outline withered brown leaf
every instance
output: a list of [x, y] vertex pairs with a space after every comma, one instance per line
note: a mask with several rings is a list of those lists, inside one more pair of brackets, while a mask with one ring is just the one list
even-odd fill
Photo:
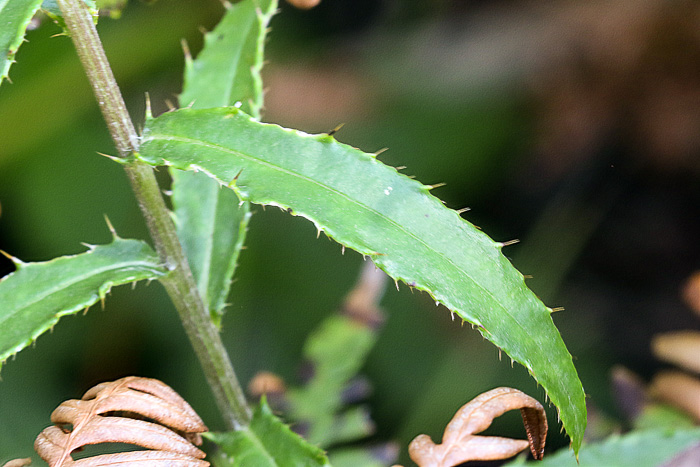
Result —
[[[409, 456], [421, 467], [448, 467], [474, 460], [492, 460], [503, 459], [513, 456], [529, 446], [535, 459], [542, 459], [547, 431], [547, 423], [545, 411], [538, 401], [516, 389], [505, 387], [501, 387], [485, 392], [460, 408], [447, 426], [443, 435], [442, 444], [436, 445], [428, 436], [423, 434], [416, 437], [409, 446]], [[508, 411], [520, 408], [529, 441], [498, 437], [474, 435], [487, 429], [495, 418]]]
[[[47, 427], [37, 438], [34, 445], [37, 452], [51, 467], [73, 466], [84, 467], [116, 465], [134, 467], [159, 466], [188, 467], [204, 467], [210, 464], [202, 460], [206, 454], [194, 446], [201, 444], [201, 434], [208, 429], [193, 409], [170, 387], [155, 379], [135, 377], [126, 377], [113, 382], [102, 383], [87, 391], [81, 400], [64, 401], [50, 416], [55, 426]], [[71, 453], [85, 446], [99, 443], [124, 443], [137, 445], [153, 451], [139, 451], [95, 456], [75, 461], [71, 458]]]
[[15, 459], [7, 462], [1, 467], [24, 467], [30, 465], [31, 465], [31, 458], [24, 458], [20, 459]]

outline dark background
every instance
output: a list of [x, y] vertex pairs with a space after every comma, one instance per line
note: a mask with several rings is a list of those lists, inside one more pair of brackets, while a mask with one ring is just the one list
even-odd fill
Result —
[[[428, 184], [448, 183], [433, 193], [453, 208], [472, 207], [465, 216], [497, 241], [522, 240], [504, 251], [522, 272], [533, 276], [528, 285], [550, 306], [566, 308], [553, 316], [574, 359], [593, 411], [613, 425], [626, 426], [610, 387], [610, 368], [621, 364], [647, 379], [663, 365], [651, 356], [649, 340], [656, 332], [698, 327], [698, 321], [680, 299], [683, 282], [700, 266], [700, 39], [696, 31], [700, 12], [695, 1], [626, 1], [556, 2], [425, 0], [324, 0], [319, 8], [304, 12], [285, 5], [273, 20], [264, 77], [268, 88], [264, 120], [310, 132], [325, 132], [344, 122], [337, 139], [370, 152], [389, 147], [379, 158]], [[85, 251], [79, 242], [106, 243], [111, 239], [103, 215], [107, 214], [122, 237], [148, 238], [122, 168], [95, 152], [115, 153], [69, 39], [55, 36], [58, 27], [46, 24], [30, 34], [0, 92], [0, 249], [28, 262]], [[0, 461], [31, 455], [33, 439], [49, 422], [49, 414], [62, 400], [79, 397], [91, 384], [131, 374], [160, 378], [186, 397], [213, 430], [222, 428], [207, 385], [165, 292], [156, 284], [114, 288], [103, 311], [96, 305], [84, 316], [63, 318], [53, 331], [3, 365], [0, 386]], [[308, 221], [256, 206], [223, 326], [223, 336], [244, 385], [259, 369], [275, 372], [296, 383], [304, 337], [339, 304], [357, 276], [363, 258], [320, 236]], [[432, 302], [429, 295], [388, 289], [382, 304], [388, 315], [384, 330], [363, 371], [375, 385], [370, 407], [378, 430], [373, 442], [399, 441], [404, 464], [406, 446], [415, 435], [428, 432], [436, 441], [455, 410], [480, 392], [499, 386], [514, 386], [543, 401], [543, 392], [520, 366], [499, 360], [497, 349]], [[143, 122], [145, 92], [150, 94], [155, 113], [162, 112], [180, 91], [183, 62], [180, 39], [185, 38], [194, 53], [202, 46], [200, 27], [211, 30], [224, 10], [218, 1], [161, 0], [153, 4], [132, 1], [119, 21], [103, 18], [98, 27], [134, 121]], [[516, 412], [498, 423], [493, 433], [522, 437]], [[551, 410], [548, 451], [568, 445]], [[0, 274], [10, 273], [12, 265], [0, 262]]]

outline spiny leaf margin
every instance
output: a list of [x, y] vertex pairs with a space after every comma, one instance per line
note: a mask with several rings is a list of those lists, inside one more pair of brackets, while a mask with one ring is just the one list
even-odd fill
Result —
[[315, 466], [330, 467], [328, 459], [322, 449], [308, 443], [273, 414], [264, 397], [255, 411], [249, 426], [241, 430], [222, 433], [203, 433], [202, 436], [217, 444], [223, 453], [218, 458], [214, 458], [214, 464], [218, 467], [241, 467], [251, 465], [258, 467], [274, 467], [292, 465], [303, 467], [311, 467]]
[[380, 162], [372, 155], [338, 142], [330, 134], [314, 135], [258, 122], [234, 107], [204, 110], [184, 109], [168, 113], [147, 121], [138, 158], [152, 165], [167, 165], [183, 170], [202, 171], [235, 190], [240, 199], [258, 204], [278, 206], [312, 221], [318, 229], [342, 244], [368, 256], [391, 277], [428, 293], [463, 319], [475, 325], [484, 336], [525, 367], [544, 388], [559, 411], [564, 427], [571, 437], [574, 451], [578, 452], [586, 425], [585, 396], [570, 355], [550, 316], [551, 311], [525, 285], [524, 278], [501, 253], [502, 244], [492, 240], [430, 194], [431, 187], [412, 180]]
[[4, 61], [0, 67], [0, 85], [8, 76], [9, 70], [14, 61], [15, 54], [23, 41], [26, 30], [30, 23], [32, 18], [41, 5], [42, 0], [0, 0], [0, 17], [2, 20], [0, 23], [0, 60]]
[[76, 313], [103, 299], [112, 287], [141, 280], [161, 278], [167, 273], [154, 251], [143, 241], [116, 237], [107, 245], [89, 246], [88, 251], [77, 255], [59, 257], [45, 262], [24, 263], [12, 257], [17, 270], [0, 280], [0, 369], [3, 362], [35, 341], [41, 334], [50, 329], [64, 316]]
[[[240, 252], [243, 246], [251, 214], [249, 204], [245, 202], [240, 203], [235, 194], [229, 190], [222, 190], [217, 182], [202, 174], [171, 170], [174, 216], [178, 236], [186, 254], [200, 293], [215, 324], [219, 327]], [[227, 3], [227, 11], [215, 29], [205, 35], [205, 46], [194, 61], [187, 53], [183, 91], [179, 102], [193, 108], [207, 108], [240, 104], [242, 109], [259, 119], [263, 98], [261, 71], [267, 27], [277, 5], [276, 0], [245, 0], [232, 5]]]

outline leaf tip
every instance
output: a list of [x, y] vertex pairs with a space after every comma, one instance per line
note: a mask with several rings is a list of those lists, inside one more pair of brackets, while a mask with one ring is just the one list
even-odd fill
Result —
[[332, 136], [338, 132], [345, 124], [346, 123], [341, 123], [339, 124], [331, 130], [326, 133], [327, 136]]

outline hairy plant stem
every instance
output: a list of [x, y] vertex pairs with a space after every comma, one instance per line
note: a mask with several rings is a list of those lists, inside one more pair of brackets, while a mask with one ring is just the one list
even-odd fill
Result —
[[[170, 272], [167, 277], [161, 280], [176, 307], [188, 336], [199, 359], [223, 417], [230, 429], [239, 429], [249, 425], [251, 413], [217, 329], [212, 322], [198, 290], [176, 233], [175, 227], [163, 198], [151, 167], [138, 161], [124, 161], [124, 166], [154, 242], [158, 253]], [[138, 151], [139, 139], [109, 65], [90, 12], [82, 0], [57, 0], [65, 22], [92, 87], [120, 157], [125, 160], [133, 153]]]

